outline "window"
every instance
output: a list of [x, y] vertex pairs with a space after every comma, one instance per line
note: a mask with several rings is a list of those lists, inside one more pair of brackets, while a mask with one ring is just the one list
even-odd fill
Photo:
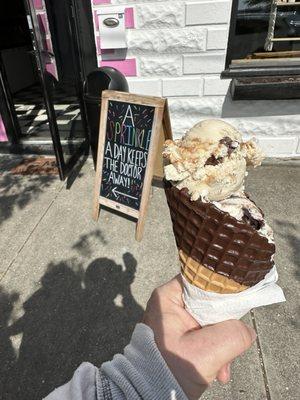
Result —
[[229, 36], [225, 70], [222, 74], [222, 78], [233, 78], [231, 86], [231, 94], [233, 99], [285, 99], [300, 98], [300, 0], [233, 0], [230, 30]]

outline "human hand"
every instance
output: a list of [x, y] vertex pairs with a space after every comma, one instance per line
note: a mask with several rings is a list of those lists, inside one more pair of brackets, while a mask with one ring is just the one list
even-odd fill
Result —
[[137, 263], [137, 261], [131, 253], [127, 252], [123, 254], [123, 259], [125, 267], [125, 271], [126, 275], [129, 279], [130, 280], [129, 285], [132, 281], [133, 282], [136, 271]]
[[224, 384], [230, 380], [230, 363], [250, 347], [256, 338], [256, 332], [239, 320], [231, 320], [202, 328], [184, 308], [182, 297], [182, 281], [179, 275], [168, 283], [154, 290], [146, 308], [143, 322], [153, 330], [156, 343], [167, 364], [188, 398], [192, 400], [197, 400], [213, 380], [217, 379]]

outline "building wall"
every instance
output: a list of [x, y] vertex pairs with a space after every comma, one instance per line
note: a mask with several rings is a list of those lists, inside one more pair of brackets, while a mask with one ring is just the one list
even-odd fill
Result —
[[[231, 7], [231, 0], [205, 0], [191, 1], [175, 0], [171, 1], [155, 0], [91, 0], [93, 5], [95, 36], [99, 65], [111, 65], [121, 70], [128, 78], [131, 92], [135, 93], [168, 97], [171, 114], [174, 136], [178, 137], [199, 120], [209, 118], [222, 118], [233, 124], [242, 131], [245, 138], [255, 136], [268, 156], [300, 156], [300, 100], [270, 101], [232, 101], [228, 92], [230, 80], [220, 80], [220, 73], [224, 69]], [[128, 50], [124, 61], [113, 61], [114, 52], [101, 50], [101, 40], [98, 29], [96, 11], [109, 4], [121, 4], [125, 6]]]

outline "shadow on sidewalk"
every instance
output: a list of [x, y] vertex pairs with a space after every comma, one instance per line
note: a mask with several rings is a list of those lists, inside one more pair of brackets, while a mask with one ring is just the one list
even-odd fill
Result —
[[[23, 209], [34, 200], [37, 200], [41, 194], [51, 187], [52, 182], [59, 180], [56, 176], [44, 176], [32, 175], [25, 178], [21, 175], [15, 175], [8, 173], [1, 176], [0, 185], [0, 225], [6, 220], [13, 217], [15, 211]], [[0, 172], [1, 170], [1, 162], [0, 164]]]
[[[4, 400], [40, 400], [55, 388], [68, 380], [81, 362], [88, 361], [100, 366], [104, 361], [111, 359], [114, 354], [121, 352], [130, 339], [135, 324], [141, 320], [143, 310], [132, 297], [130, 286], [134, 279], [137, 263], [135, 259], [129, 252], [123, 256], [124, 265], [119, 265], [109, 258], [99, 258], [90, 263], [86, 271], [72, 259], [55, 264], [49, 264], [46, 272], [41, 280], [41, 287], [23, 304], [24, 315], [9, 326], [8, 325], [16, 295], [0, 291], [1, 309], [4, 313], [1, 318], [0, 345], [1, 350], [0, 365], [1, 378], [0, 390]], [[18, 356], [16, 355], [11, 342], [12, 337], [20, 334], [22, 338]]]

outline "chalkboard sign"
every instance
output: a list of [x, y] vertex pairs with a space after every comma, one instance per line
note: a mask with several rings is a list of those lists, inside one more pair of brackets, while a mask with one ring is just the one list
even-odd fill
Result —
[[102, 95], [101, 118], [100, 125], [96, 180], [95, 184], [93, 217], [97, 221], [101, 204], [131, 216], [138, 220], [136, 234], [137, 240], [141, 240], [142, 236], [146, 211], [150, 193], [152, 177], [162, 165], [161, 148], [162, 144], [166, 138], [172, 138], [171, 128], [166, 99], [161, 98], [135, 95], [127, 93], [112, 91], [104, 91]]
[[155, 107], [134, 104], [122, 103], [115, 101], [109, 100], [108, 107], [106, 135], [104, 147], [104, 159], [102, 169], [102, 179], [100, 193], [101, 196], [137, 210], [139, 210], [148, 157], [154, 119]]

